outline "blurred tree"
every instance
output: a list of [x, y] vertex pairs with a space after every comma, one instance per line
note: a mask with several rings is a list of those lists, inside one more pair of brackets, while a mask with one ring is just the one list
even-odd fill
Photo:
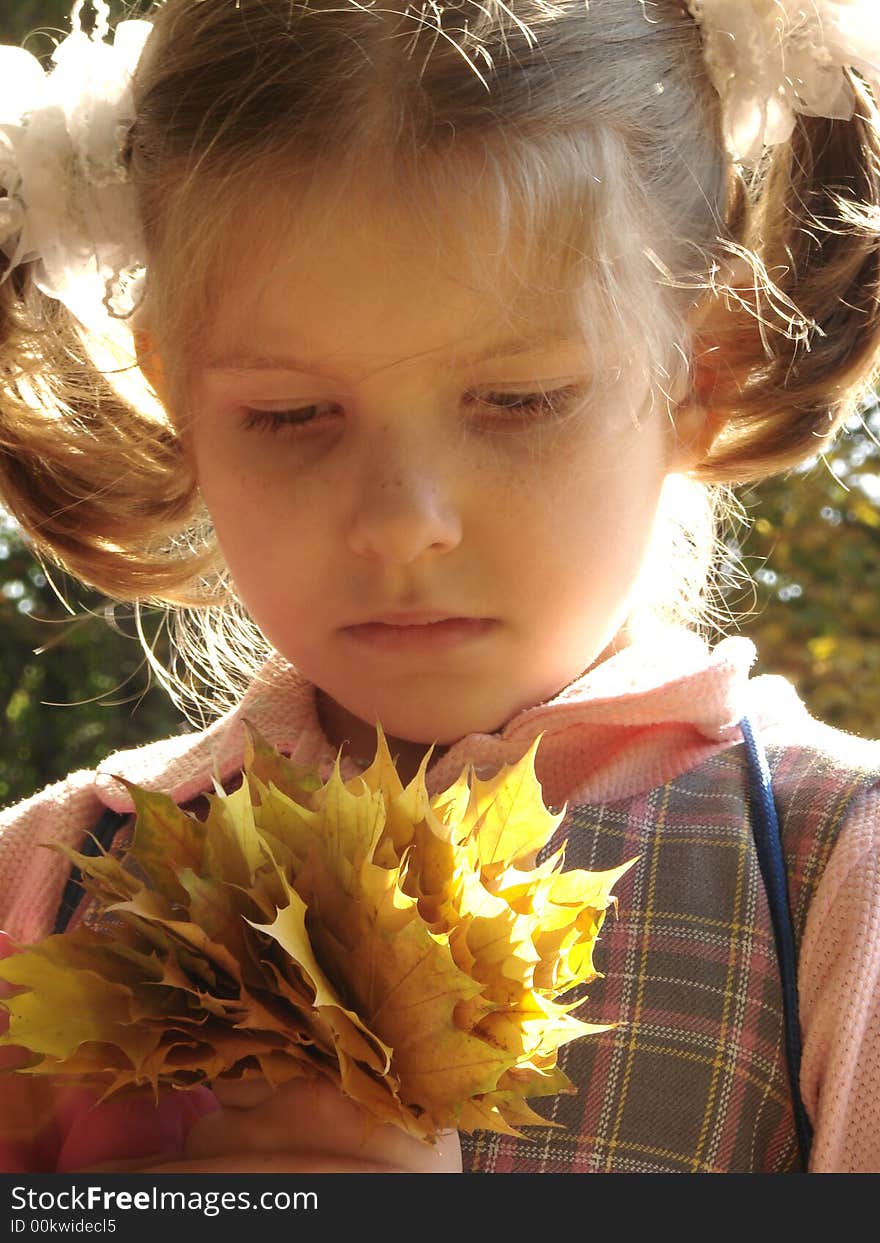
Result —
[[[72, 0], [15, 0], [5, 5], [0, 13], [0, 40], [5, 43], [22, 43], [35, 54], [41, 54], [46, 50], [51, 50], [48, 36], [62, 36], [71, 30], [70, 18], [73, 6]], [[122, 17], [144, 11], [150, 7], [151, 0], [131, 0], [127, 3], [120, 0], [109, 0], [110, 17], [114, 22]], [[35, 47], [32, 42], [36, 39], [45, 42], [45, 46]], [[87, 23], [90, 17], [90, 10], [88, 5], [83, 15]]]
[[742, 630], [759, 645], [760, 671], [783, 673], [791, 679], [814, 715], [842, 729], [880, 738], [880, 412], [876, 406], [860, 421], [854, 419], [827, 456], [787, 475], [739, 492], [753, 526], [742, 547], [746, 565], [757, 582], [755, 613], [744, 620]]
[[[46, 577], [16, 533], [12, 520], [0, 510], [0, 738], [0, 805], [14, 801], [77, 768], [93, 767], [111, 751], [175, 733], [186, 726], [162, 690], [149, 687], [148, 667], [134, 632], [130, 609], [123, 609], [110, 626], [104, 616], [104, 599], [56, 571], [53, 576], [76, 612], [75, 618], [63, 608]], [[167, 649], [160, 640], [156, 649], [161, 658]]]
[[[52, 29], [56, 34], [60, 31], [69, 31], [71, 6], [66, 0], [16, 0], [15, 4], [8, 5], [8, 11], [0, 12], [0, 38], [7, 43], [22, 43], [38, 29]], [[29, 50], [35, 51], [28, 42]]]

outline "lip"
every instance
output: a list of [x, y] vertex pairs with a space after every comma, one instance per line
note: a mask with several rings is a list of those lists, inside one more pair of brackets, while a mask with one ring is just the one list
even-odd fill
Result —
[[343, 627], [342, 634], [360, 646], [376, 651], [399, 651], [437, 652], [461, 646], [484, 637], [498, 625], [494, 619], [456, 615], [436, 610], [393, 611], [375, 615], [362, 622]]
[[391, 610], [371, 615], [363, 619], [354, 625], [384, 625], [400, 627], [429, 625], [452, 620], [478, 620], [466, 616], [452, 613], [448, 610], [422, 608], [413, 610]]

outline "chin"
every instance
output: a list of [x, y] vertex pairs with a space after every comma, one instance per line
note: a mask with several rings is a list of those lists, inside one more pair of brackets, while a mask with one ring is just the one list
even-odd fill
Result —
[[487, 711], [485, 706], [478, 707], [454, 703], [442, 705], [431, 703], [427, 696], [410, 703], [402, 703], [399, 699], [364, 712], [351, 704], [346, 706], [363, 721], [371, 723], [378, 721], [387, 737], [414, 744], [448, 746], [471, 733], [493, 733], [507, 722], [510, 714], [501, 708]]

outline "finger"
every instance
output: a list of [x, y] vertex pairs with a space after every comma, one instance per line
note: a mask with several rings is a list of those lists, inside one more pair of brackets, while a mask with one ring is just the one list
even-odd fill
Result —
[[393, 1166], [425, 1172], [461, 1169], [460, 1149], [457, 1132], [446, 1132], [432, 1144], [412, 1137], [393, 1125], [380, 1123], [362, 1107], [342, 1095], [336, 1087], [321, 1081], [298, 1079], [285, 1084], [257, 1107], [223, 1109], [198, 1121], [189, 1133], [186, 1149], [188, 1158], [198, 1159], [245, 1151], [266, 1152], [276, 1150], [352, 1158], [361, 1161], [376, 1161]]
[[261, 1076], [252, 1079], [234, 1080], [217, 1079], [212, 1084], [212, 1090], [219, 1103], [226, 1108], [253, 1108], [266, 1102], [276, 1090]]

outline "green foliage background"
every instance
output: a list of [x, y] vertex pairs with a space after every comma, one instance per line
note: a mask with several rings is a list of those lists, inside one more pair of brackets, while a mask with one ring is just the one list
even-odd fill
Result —
[[[760, 671], [788, 675], [815, 715], [849, 732], [880, 737], [880, 413], [874, 411], [843, 434], [826, 460], [739, 493], [752, 525], [749, 535], [730, 535], [731, 560], [742, 560], [755, 581], [754, 595], [741, 588], [730, 593], [729, 606], [739, 618], [738, 629], [758, 644]], [[52, 576], [77, 613], [72, 618], [19, 537], [11, 520], [0, 512], [0, 805], [12, 802], [77, 768], [93, 766], [111, 751], [187, 728], [162, 691], [149, 685], [148, 672], [130, 620], [107, 625], [102, 598], [58, 574]], [[0, 43], [24, 43], [36, 56], [50, 53], [55, 38], [69, 29], [70, 0], [2, 0]], [[122, 5], [110, 3], [114, 17], [149, 7], [149, 3]]]

